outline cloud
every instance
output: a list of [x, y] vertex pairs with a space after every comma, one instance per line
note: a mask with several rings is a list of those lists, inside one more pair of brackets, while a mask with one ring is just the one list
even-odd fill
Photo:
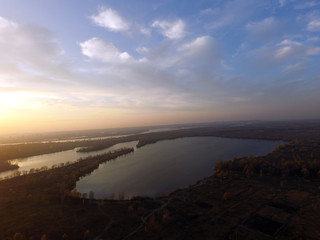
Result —
[[320, 5], [320, 2], [312, 1], [307, 1], [309, 2], [299, 3], [301, 4], [297, 4], [293, 7], [296, 9], [303, 9], [310, 8]]
[[271, 52], [273, 52], [273, 55], [275, 59], [282, 59], [289, 60], [292, 58], [302, 58], [306, 56], [307, 54], [308, 56], [307, 51], [310, 47], [306, 44], [304, 42], [300, 42], [288, 39], [284, 39], [284, 40], [278, 43], [273, 45], [271, 48]]
[[217, 48], [217, 45], [214, 40], [211, 36], [201, 36], [188, 43], [185, 44], [178, 48], [178, 51], [182, 53], [183, 55], [182, 59], [184, 59], [188, 57], [194, 60], [194, 58], [201, 58], [202, 62], [207, 62], [209, 61], [211, 63], [217, 61], [221, 61], [222, 57], [220, 53]]
[[30, 63], [35, 62], [36, 59], [40, 59], [48, 61], [52, 61], [55, 57], [57, 58], [63, 54], [63, 53], [56, 43], [54, 39], [51, 38], [51, 33], [47, 30], [34, 25], [20, 25], [0, 17], [0, 31], [2, 36], [0, 40], [2, 52], [0, 54], [5, 55], [10, 59], [23, 60], [27, 61]]
[[320, 31], [320, 18], [316, 18], [318, 19], [314, 19], [310, 21], [307, 25], [307, 30], [312, 32], [316, 32]]
[[274, 57], [279, 59], [284, 58], [284, 59], [288, 59], [292, 57], [298, 57], [302, 58], [306, 56], [316, 55], [320, 54], [320, 47], [315, 47], [307, 44], [308, 40], [304, 43], [288, 39], [286, 39], [281, 42], [275, 45]]
[[238, 48], [232, 56], [232, 58], [235, 58], [243, 52], [245, 51], [248, 46], [248, 43], [246, 42], [242, 42]]
[[[91, 39], [93, 43], [87, 44], [82, 43], [82, 51], [92, 44], [94, 50], [83, 53], [92, 59], [113, 64], [104, 65], [92, 63], [95, 67], [88, 67], [88, 73], [99, 83], [96, 91], [100, 91], [104, 94], [109, 93], [118, 100], [113, 102], [114, 106], [135, 109], [151, 109], [176, 111], [180, 109], [195, 109], [204, 107], [204, 102], [208, 102], [207, 97], [211, 96], [212, 101], [212, 89], [215, 76], [214, 70], [220, 68], [222, 56], [220, 53], [218, 45], [212, 37], [208, 36], [201, 36], [183, 44], [170, 41], [164, 41], [154, 48], [149, 48], [142, 46], [135, 49], [141, 56], [144, 61], [138, 61], [132, 58], [130, 61], [120, 61], [119, 56], [122, 52], [117, 49], [114, 45], [110, 44], [103, 40]], [[111, 61], [115, 59], [119, 59], [116, 61]]]
[[[45, 108], [60, 104], [73, 105], [72, 99], [77, 98], [87, 94], [82, 92], [83, 88], [89, 89], [88, 86], [90, 81], [83, 76], [76, 73], [71, 65], [67, 55], [49, 30], [32, 24], [20, 24], [0, 17], [0, 96], [4, 96], [9, 92], [11, 97], [8, 97], [6, 102], [0, 102], [0, 109], [7, 108], [22, 110]], [[22, 104], [12, 104], [14, 103], [24, 103]]]
[[[22, 84], [23, 79], [29, 78], [29, 82], [38, 82], [39, 76], [43, 77], [42, 84], [48, 82], [55, 83], [66, 77], [70, 76], [69, 72], [67, 69], [68, 64], [64, 59], [64, 53], [56, 41], [52, 36], [51, 32], [43, 28], [30, 24], [19, 24], [0, 17], [0, 60], [4, 66], [8, 66], [1, 73], [3, 74], [7, 72], [9, 77], [23, 75], [14, 81], [18, 84]], [[33, 78], [30, 76], [36, 76]]]
[[229, 25], [238, 25], [242, 24], [245, 20], [249, 19], [253, 14], [255, 14], [259, 6], [265, 4], [264, 1], [246, 0], [235, 0], [231, 1], [223, 1], [224, 3], [221, 7], [217, 8], [211, 10], [212, 14], [214, 20], [206, 25], [210, 28], [217, 29], [228, 26]]
[[143, 55], [141, 54], [148, 54], [149, 53], [149, 49], [146, 47], [138, 47], [135, 49], [139, 54]]
[[151, 30], [148, 28], [141, 26], [139, 26], [139, 29], [140, 33], [144, 34], [145, 35], [150, 36], [151, 34]]
[[[69, 52], [64, 51], [52, 32], [33, 24], [20, 24], [0, 17], [0, 98], [5, 99], [1, 93], [15, 93], [10, 99], [14, 108], [25, 101], [32, 102], [32, 108], [40, 108], [44, 105], [56, 105], [63, 104], [76, 108], [86, 108], [85, 115], [88, 109], [104, 109], [105, 117], [109, 108], [120, 108], [124, 111], [142, 110], [146, 113], [159, 111], [163, 113], [170, 111], [179, 113], [183, 110], [189, 111], [191, 115], [202, 110], [223, 115], [234, 111], [234, 117], [243, 110], [243, 116], [247, 119], [245, 108], [255, 108], [254, 103], [257, 99], [261, 101], [261, 107], [269, 104], [265, 93], [272, 88], [279, 88], [279, 93], [273, 100], [271, 96], [274, 91], [269, 92], [269, 98], [278, 103], [295, 95], [281, 95], [280, 83], [308, 78], [312, 79], [319, 74], [317, 63], [320, 53], [318, 33], [318, 12], [306, 13], [315, 1], [300, 1], [309, 5], [299, 6], [291, 0], [281, 1], [281, 5], [288, 5], [287, 9], [279, 9], [279, 1], [233, 0], [215, 2], [208, 8], [200, 12], [198, 4], [188, 20], [176, 18], [170, 19], [143, 13], [138, 18], [146, 22], [136, 23], [127, 18], [136, 14], [125, 15], [107, 7], [100, 8], [87, 20], [91, 22], [93, 29], [87, 29], [87, 33], [92, 35], [78, 42], [78, 49], [82, 54], [82, 58], [75, 61], [69, 61]], [[112, 38], [100, 35], [103, 29], [127, 34], [109, 34]], [[71, 38], [65, 39], [76, 45], [78, 35], [74, 34]], [[307, 9], [302, 11], [293, 11], [292, 7]], [[63, 42], [64, 46], [71, 46], [70, 42]], [[258, 97], [253, 94], [258, 92], [264, 93]], [[300, 21], [294, 22], [300, 13]], [[146, 11], [137, 8], [133, 11]], [[296, 87], [292, 92], [300, 90]], [[104, 28], [93, 27], [97, 25]], [[39, 102], [43, 104], [33, 104]]]
[[308, 38], [307, 41], [310, 42], [319, 42], [320, 41], [320, 37], [310, 37], [312, 38]]
[[117, 32], [118, 31], [127, 31], [129, 28], [129, 23], [124, 19], [114, 10], [110, 8], [102, 7], [101, 7], [98, 14], [96, 15], [91, 16], [90, 19], [97, 25], [108, 29], [108, 30]]
[[[275, 44], [264, 46], [257, 51], [258, 55], [268, 61], [267, 59], [274, 64], [279, 64], [284, 62], [287, 61], [298, 58], [302, 58], [306, 55], [305, 50], [306, 52], [306, 46], [299, 42], [288, 39], [287, 39]], [[262, 60], [262, 64], [266, 63]]]
[[319, 55], [320, 53], [320, 47], [308, 47], [306, 51], [306, 55]]
[[149, 64], [151, 64], [158, 69], [167, 70], [171, 69], [180, 72], [181, 69], [193, 68], [197, 68], [210, 65], [210, 72], [212, 69], [220, 66], [222, 59], [222, 55], [219, 49], [219, 45], [211, 36], [205, 35], [206, 36], [201, 36], [180, 45], [170, 42], [164, 42], [160, 44], [155, 48], [139, 47], [135, 49], [139, 54], [148, 59]]
[[245, 28], [250, 32], [250, 37], [254, 39], [257, 39], [263, 41], [268, 41], [273, 38], [280, 33], [280, 32], [282, 28], [281, 23], [277, 22], [274, 17], [268, 17], [261, 21], [248, 23]]
[[293, 41], [289, 39], [286, 39], [276, 45], [281, 46], [289, 45], [293, 46], [301, 46], [302, 44], [302, 43], [295, 41]]
[[202, 15], [210, 15], [215, 13], [215, 10], [211, 8], [207, 8], [200, 11], [201, 16]]
[[132, 57], [126, 52], [120, 52], [113, 44], [106, 41], [102, 39], [96, 38], [92, 38], [82, 43], [80, 43], [80, 45], [82, 54], [88, 57], [93, 60], [96, 60], [104, 62], [125, 62], [129, 61]]
[[290, 72], [294, 71], [298, 71], [302, 69], [303, 69], [304, 65], [304, 63], [302, 62], [300, 62], [298, 63], [290, 65], [287, 65], [284, 70], [286, 71], [290, 71]]
[[163, 35], [168, 38], [173, 40], [180, 39], [184, 37], [186, 33], [185, 31], [186, 25], [184, 21], [180, 19], [178, 19], [178, 20], [170, 22], [168, 21], [161, 21], [157, 20], [153, 22], [151, 26], [155, 28], [159, 28], [162, 35]]
[[287, 0], [279, 0], [280, 7], [282, 7], [286, 4]]
[[15, 23], [0, 16], [0, 28], [1, 30], [5, 29], [16, 28], [19, 26]]
[[274, 53], [274, 57], [277, 59], [282, 59], [287, 58], [293, 55], [294, 51], [293, 47], [291, 46], [285, 46], [278, 48]]
[[183, 51], [187, 53], [187, 55], [194, 55], [194, 54], [199, 52], [200, 49], [200, 51], [205, 50], [208, 45], [212, 45], [213, 40], [212, 37], [208, 36], [201, 36], [203, 37], [198, 37], [194, 40], [181, 46], [179, 49], [179, 51]]
[[[276, 78], [281, 78], [284, 73], [287, 77], [296, 78], [297, 76], [290, 74], [299, 70], [299, 74], [304, 74], [305, 76], [311, 74], [316, 69], [310, 70], [315, 67], [313, 63], [315, 57], [320, 54], [320, 48], [306, 38], [304, 39], [298, 36], [299, 41], [294, 38], [286, 38], [278, 42], [269, 42], [257, 48], [251, 48], [245, 55], [241, 55], [237, 61], [238, 69], [241, 68], [241, 73], [244, 73], [248, 78], [252, 78], [252, 81], [256, 81], [263, 77], [271, 79]], [[277, 85], [277, 82], [272, 84]]]

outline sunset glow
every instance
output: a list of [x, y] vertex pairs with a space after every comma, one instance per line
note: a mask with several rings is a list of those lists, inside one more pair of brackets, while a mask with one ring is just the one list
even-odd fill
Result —
[[224, 120], [251, 120], [312, 119], [320, 117], [320, 71], [319, 67], [320, 53], [320, 5], [314, 1], [287, 0], [277, 1], [232, 0], [224, 1], [165, 1], [161, 2], [147, 1], [111, 1], [107, 3], [100, 1], [29, 1], [14, 0], [1, 3], [0, 12], [0, 129], [2, 134], [29, 132], [139, 126], [148, 125], [219, 121]]

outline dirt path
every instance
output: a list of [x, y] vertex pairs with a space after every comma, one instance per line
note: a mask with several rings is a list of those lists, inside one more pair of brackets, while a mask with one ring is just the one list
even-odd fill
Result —
[[173, 198], [174, 197], [171, 197], [159, 207], [155, 209], [154, 209], [149, 213], [146, 215], [141, 217], [141, 219], [142, 223], [134, 230], [123, 238], [121, 239], [124, 240], [125, 240], [129, 238], [141, 230], [147, 224], [147, 220], [149, 219], [151, 215], [165, 208], [168, 204]]
[[97, 207], [102, 214], [107, 218], [108, 218], [109, 221], [108, 222], [104, 228], [101, 233], [94, 238], [92, 239], [95, 240], [99, 240], [108, 230], [112, 225], [114, 222], [114, 221], [111, 216], [107, 215], [103, 209], [102, 209], [100, 204], [99, 202], [95, 202], [95, 203], [97, 206]]

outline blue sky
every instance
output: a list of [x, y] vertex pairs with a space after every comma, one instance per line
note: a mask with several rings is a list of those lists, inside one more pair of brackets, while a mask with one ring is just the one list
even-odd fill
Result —
[[284, 0], [258, 1], [254, 0], [144, 1], [109, 1], [85, 0], [81, 1], [43, 0], [0, 0], [0, 123], [2, 132], [60, 130], [87, 128], [99, 128], [210, 121], [256, 119], [267, 120], [320, 118], [320, 69], [320, 1]]

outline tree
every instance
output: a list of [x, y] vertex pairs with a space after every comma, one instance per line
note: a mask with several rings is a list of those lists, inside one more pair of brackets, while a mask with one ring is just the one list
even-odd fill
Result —
[[134, 210], [134, 208], [131, 204], [128, 208], [128, 209], [129, 212], [133, 212]]
[[223, 196], [223, 197], [225, 201], [229, 199], [230, 199], [230, 194], [231, 196], [230, 192], [225, 192]]
[[94, 192], [91, 190], [89, 193], [89, 197], [90, 199], [94, 199]]
[[161, 226], [158, 222], [154, 213], [152, 213], [149, 219], [147, 230], [150, 232], [159, 232], [161, 230]]
[[13, 240], [25, 240], [25, 237], [20, 233], [18, 232], [13, 235]]
[[119, 200], [124, 200], [125, 199], [125, 195], [122, 191], [120, 194], [119, 192], [119, 198], [118, 196]]
[[309, 170], [305, 167], [304, 166], [301, 170], [301, 172], [304, 176], [308, 176], [309, 174]]
[[75, 187], [72, 192], [73, 196], [73, 197], [77, 197], [78, 196], [77, 191], [77, 189]]
[[89, 239], [90, 238], [90, 234], [91, 234], [89, 229], [87, 229], [84, 233], [84, 239]]

